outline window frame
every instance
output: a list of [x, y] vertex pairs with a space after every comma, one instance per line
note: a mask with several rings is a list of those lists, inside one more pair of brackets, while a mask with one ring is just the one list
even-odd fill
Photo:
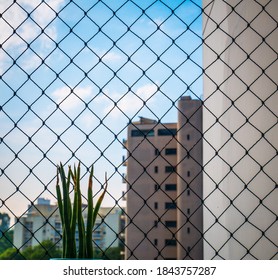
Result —
[[132, 129], [131, 132], [131, 137], [152, 137], [156, 134], [154, 134], [154, 129]]
[[177, 209], [177, 204], [174, 202], [165, 202], [165, 209]]
[[165, 166], [165, 173], [175, 173], [176, 171], [176, 166], [168, 165], [170, 166]]
[[166, 148], [165, 151], [165, 155], [177, 155], [177, 148]]
[[165, 239], [165, 247], [169, 246], [172, 247], [176, 247], [177, 245], [177, 240], [175, 239]]
[[176, 136], [177, 132], [177, 129], [175, 128], [162, 128], [157, 130], [157, 135], [160, 136]]
[[165, 221], [165, 227], [170, 228], [176, 228], [177, 226], [177, 221], [175, 220], [169, 220]]
[[177, 184], [165, 184], [165, 191], [176, 191], [177, 189]]

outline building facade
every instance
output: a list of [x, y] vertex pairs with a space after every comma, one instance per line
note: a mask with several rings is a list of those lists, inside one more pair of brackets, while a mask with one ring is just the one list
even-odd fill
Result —
[[122, 210], [117, 207], [112, 208], [110, 207], [100, 207], [99, 214], [96, 220], [95, 227], [93, 233], [93, 239], [96, 247], [103, 251], [108, 248], [113, 248], [121, 246], [121, 240], [119, 236], [122, 230], [121, 221]]
[[133, 122], [128, 127], [128, 138], [125, 144], [128, 153], [125, 164], [127, 168], [126, 181], [127, 185], [126, 202], [126, 231], [125, 235], [126, 249], [125, 255], [126, 259], [203, 259], [202, 232], [202, 143], [202, 102], [186, 96], [180, 99], [178, 103], [178, 123], [159, 123], [153, 120], [141, 118], [139, 122]]
[[57, 245], [58, 249], [62, 247], [61, 236], [62, 230], [61, 221], [59, 213], [57, 209], [57, 205], [51, 205], [49, 199], [39, 198], [34, 206], [29, 206], [26, 215], [18, 219], [15, 224], [14, 231], [14, 244], [17, 249], [23, 250], [28, 247], [33, 246], [39, 245], [42, 241], [46, 240], [50, 240]]
[[[43, 240], [49, 240], [56, 244], [57, 248], [62, 248], [61, 236], [62, 234], [62, 226], [59, 212], [57, 209], [57, 205], [51, 205], [49, 199], [39, 198], [36, 204], [27, 208], [29, 209], [26, 215], [18, 220], [15, 225], [14, 234], [14, 245], [21, 250], [31, 246], [39, 245]], [[92, 234], [92, 238], [94, 241], [94, 247], [103, 251], [108, 248], [119, 247], [120, 243], [119, 235], [121, 228], [121, 212], [119, 208], [115, 208], [101, 207], [99, 211], [99, 215], [96, 220], [95, 227]], [[86, 208], [83, 211], [85, 225], [86, 221], [87, 213]], [[78, 230], [76, 227], [76, 243], [78, 247]]]

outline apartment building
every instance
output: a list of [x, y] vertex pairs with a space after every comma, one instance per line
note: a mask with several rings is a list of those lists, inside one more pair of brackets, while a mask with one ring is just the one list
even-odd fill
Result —
[[57, 205], [51, 205], [49, 199], [42, 198], [38, 198], [37, 203], [33, 205], [28, 207], [28, 210], [25, 216], [19, 218], [15, 224], [14, 231], [14, 243], [15, 247], [22, 250], [28, 247], [33, 246], [39, 245], [42, 241], [46, 240], [50, 240], [54, 243], [57, 243], [57, 247], [61, 248], [62, 247], [61, 236], [62, 230], [61, 221], [59, 213], [57, 209]]
[[200, 100], [193, 100], [188, 96], [183, 96], [178, 103], [178, 123], [161, 123], [154, 120], [143, 118], [128, 125], [128, 136], [125, 146], [127, 150], [127, 156], [125, 164], [127, 168], [126, 181], [127, 185], [126, 202], [126, 250], [125, 255], [126, 259], [203, 259], [202, 228], [202, 119], [202, 104]]
[[[15, 224], [14, 235], [14, 245], [21, 250], [25, 249], [26, 247], [39, 245], [43, 240], [51, 240], [58, 248], [62, 247], [61, 237], [62, 231], [62, 226], [59, 212], [57, 209], [57, 205], [52, 205], [49, 199], [39, 198], [34, 206], [29, 206], [27, 214], [23, 217], [19, 218], [17, 223]], [[106, 207], [99, 209], [99, 216], [97, 217], [95, 227], [92, 236], [95, 245], [98, 249], [105, 250], [106, 248], [117, 247], [121, 244], [119, 237], [121, 230], [121, 213], [120, 209], [116, 207], [112, 208]], [[87, 213], [86, 205], [85, 204], [83, 213], [85, 222], [86, 225]], [[76, 227], [76, 243], [78, 247], [78, 232]]]
[[112, 208], [110, 207], [100, 207], [99, 214], [96, 220], [95, 227], [93, 234], [93, 238], [94, 242], [99, 249], [104, 250], [108, 248], [119, 247], [121, 244], [121, 240], [118, 235], [122, 232], [121, 218], [122, 214], [122, 210], [117, 207]]

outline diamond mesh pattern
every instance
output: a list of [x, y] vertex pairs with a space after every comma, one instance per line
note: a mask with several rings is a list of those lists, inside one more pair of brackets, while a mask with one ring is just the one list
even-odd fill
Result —
[[[276, 1], [218, 0], [151, 1], [123, 0], [117, 1], [45, 0], [0, 1], [0, 119], [1, 127], [0, 150], [1, 156], [0, 171], [0, 212], [8, 214], [11, 219], [9, 229], [1, 229], [0, 239], [9, 240], [16, 252], [11, 258], [23, 258], [22, 249], [34, 239], [43, 249], [42, 259], [49, 256], [54, 248], [42, 244], [38, 236], [42, 230], [56, 230], [54, 246], [60, 246], [61, 232], [49, 221], [55, 218], [55, 206], [48, 216], [35, 204], [38, 198], [45, 197], [55, 202], [55, 184], [56, 166], [60, 161], [66, 164], [81, 161], [83, 170], [82, 179], [85, 183], [91, 163], [95, 165], [95, 178], [96, 197], [102, 185], [104, 171], [108, 171], [110, 187], [105, 203], [113, 208], [120, 207], [126, 216], [123, 199], [128, 191], [123, 183], [125, 169], [122, 165], [122, 139], [126, 137], [127, 127], [141, 115], [157, 120], [157, 125], [176, 120], [177, 102], [184, 94], [202, 101], [204, 121], [202, 135], [204, 159], [199, 171], [204, 175], [204, 193], [196, 210], [203, 208], [204, 216], [204, 230], [196, 243], [204, 242], [204, 257], [208, 259], [261, 259], [277, 259], [277, 211], [277, 172], [273, 171], [277, 163], [277, 40], [278, 26]], [[29, 236], [20, 247], [8, 238], [9, 231], [15, 224], [22, 224]], [[44, 218], [44, 223], [37, 227], [23, 223], [24, 216], [34, 208]], [[143, 230], [130, 221], [114, 236], [121, 238], [121, 246], [128, 247], [121, 235], [128, 226], [133, 226], [144, 233], [144, 238], [152, 242], [148, 235], [151, 230]], [[137, 213], [150, 202], [156, 191], [164, 192], [160, 185], [149, 198], [142, 197], [142, 205], [138, 205]], [[143, 168], [143, 173], [138, 175], [138, 181], [152, 163], [146, 166], [137, 161]], [[163, 216], [158, 216], [150, 205], [150, 210], [160, 224]], [[162, 249], [156, 249], [158, 257], [167, 258]], [[183, 248], [187, 251], [187, 258], [192, 258], [189, 248]], [[100, 248], [104, 256], [109, 248]], [[165, 231], [173, 232], [165, 223]], [[165, 194], [174, 202], [178, 199]], [[188, 223], [192, 225], [190, 218], [194, 213], [189, 214]], [[178, 229], [173, 234], [173, 241], [177, 233]]]

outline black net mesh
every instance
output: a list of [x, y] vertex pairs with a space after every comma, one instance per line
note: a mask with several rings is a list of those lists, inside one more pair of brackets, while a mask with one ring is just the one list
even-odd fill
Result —
[[[5, 259], [47, 258], [59, 256], [61, 247], [61, 227], [57, 213], [55, 185], [57, 164], [61, 162], [66, 165], [80, 161], [82, 168], [82, 185], [86, 186], [90, 165], [95, 164], [94, 180], [95, 196], [99, 195], [104, 179], [104, 171], [108, 173], [109, 188], [103, 205], [107, 209], [99, 219], [94, 235], [94, 242], [100, 258], [141, 258], [138, 250], [147, 242], [153, 250], [151, 258], [162, 259], [176, 258], [197, 259], [277, 259], [278, 232], [277, 213], [277, 48], [277, 2], [273, 0], [238, 1], [212, 0], [142, 1], [20, 0], [0, 1], [0, 134], [1, 171], [0, 178], [0, 258]], [[179, 107], [178, 103], [185, 95], [200, 103], [190, 115]], [[170, 138], [160, 145], [153, 141], [151, 128], [144, 131], [137, 116], [157, 133], [158, 129]], [[186, 146], [180, 137], [184, 127], [199, 134], [191, 146]], [[146, 144], [154, 150], [153, 158], [147, 163], [134, 151]], [[136, 184], [146, 176], [152, 181], [151, 190], [144, 194], [137, 191]], [[175, 149], [167, 149], [172, 140], [184, 151], [175, 164], [169, 157], [176, 154]], [[166, 182], [173, 174], [185, 188], [177, 194], [175, 186]], [[146, 215], [152, 216], [152, 224], [143, 228], [136, 222]], [[126, 166], [133, 161], [139, 166], [137, 173], [126, 175]], [[195, 205], [182, 207], [182, 195], [195, 199]], [[178, 222], [165, 217], [174, 209], [183, 217]], [[159, 195], [169, 200], [162, 213], [158, 211]], [[183, 120], [182, 125], [175, 128], [177, 132], [170, 131], [168, 123], [177, 123], [177, 114]], [[141, 201], [130, 210], [125, 206], [134, 195]], [[183, 170], [182, 161], [189, 159], [195, 171]], [[203, 183], [201, 192], [197, 191], [194, 183], [200, 179]], [[142, 139], [130, 150], [130, 138]], [[129, 228], [140, 235], [133, 239], [127, 233]], [[167, 232], [168, 237], [161, 241], [159, 232]], [[158, 158], [165, 160], [163, 166], [155, 164]], [[202, 160], [197, 159], [196, 150], [202, 151]], [[114, 215], [119, 219], [111, 223], [108, 218]], [[195, 124], [196, 117], [201, 121], [201, 127]], [[193, 237], [184, 243], [185, 234]], [[109, 240], [104, 238], [109, 231], [112, 235]]]

